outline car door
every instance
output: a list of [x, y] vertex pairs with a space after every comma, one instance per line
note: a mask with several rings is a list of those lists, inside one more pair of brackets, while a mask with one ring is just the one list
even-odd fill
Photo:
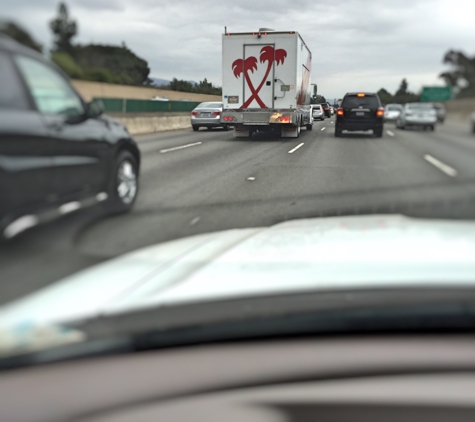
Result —
[[53, 147], [53, 163], [55, 170], [54, 190], [58, 199], [63, 200], [86, 197], [94, 194], [103, 189], [106, 183], [108, 168], [107, 158], [110, 153], [111, 147], [108, 141], [109, 130], [107, 120], [87, 117], [85, 104], [64, 76], [52, 66], [47, 63], [26, 56], [16, 55], [16, 61], [45, 124], [50, 141]]
[[10, 53], [6, 51], [0, 50], [0, 225], [4, 228], [14, 220], [26, 214], [32, 214], [49, 200], [53, 189], [54, 168], [51, 154], [52, 148], [43, 120], [32, 104], [15, 66]]

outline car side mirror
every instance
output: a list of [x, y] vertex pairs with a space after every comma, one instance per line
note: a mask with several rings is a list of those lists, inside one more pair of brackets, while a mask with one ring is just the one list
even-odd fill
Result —
[[104, 113], [105, 111], [105, 107], [102, 101], [103, 100], [99, 100], [95, 99], [90, 102], [86, 104], [86, 116], [90, 118], [94, 118], [98, 117]]

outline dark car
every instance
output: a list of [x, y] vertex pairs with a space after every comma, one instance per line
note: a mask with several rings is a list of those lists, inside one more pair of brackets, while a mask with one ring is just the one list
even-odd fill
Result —
[[4, 35], [0, 36], [0, 237], [9, 238], [28, 228], [75, 210], [103, 202], [111, 212], [124, 212], [130, 210], [137, 196], [140, 155], [137, 145], [124, 126], [102, 113], [101, 103], [94, 102], [86, 103], [74, 89], [61, 70], [37, 52], [22, 45]]
[[321, 103], [321, 105], [323, 109], [325, 117], [330, 118], [331, 116], [331, 111], [330, 104], [328, 103]]
[[347, 93], [343, 99], [340, 107], [337, 111], [337, 117], [335, 127], [335, 137], [340, 137], [343, 130], [352, 131], [367, 131], [372, 130], [376, 137], [382, 137], [383, 133], [384, 107], [383, 109], [380, 99], [378, 95], [374, 93]]

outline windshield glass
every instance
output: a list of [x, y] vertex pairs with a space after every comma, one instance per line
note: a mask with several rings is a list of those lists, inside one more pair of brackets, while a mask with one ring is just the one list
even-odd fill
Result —
[[[164, 308], [199, 338], [200, 327], [179, 307], [241, 299], [245, 316], [248, 300], [276, 295], [307, 294], [394, 289], [475, 286], [475, 26], [473, 22], [473, 0], [376, 1], [236, 1], [76, 0], [72, 1], [6, 0], [0, 6], [0, 356], [55, 344], [89, 341], [91, 337], [78, 324]], [[135, 332], [169, 329], [160, 317], [106, 324], [94, 335], [112, 338], [118, 328]], [[226, 318], [226, 304], [220, 310], [207, 314], [212, 323]], [[270, 311], [264, 305], [261, 316], [264, 321]]]
[[430, 104], [417, 103], [415, 104], [409, 104], [406, 106], [410, 109], [429, 110], [434, 110], [434, 106]]
[[207, 103], [203, 103], [197, 106], [197, 108], [220, 108], [222, 107], [222, 103], [214, 103], [211, 102]]
[[376, 108], [380, 106], [379, 105], [377, 98], [374, 96], [367, 95], [363, 97], [359, 97], [356, 95], [350, 95], [352, 96], [347, 96], [343, 99], [342, 108], [361, 107], [359, 106]]

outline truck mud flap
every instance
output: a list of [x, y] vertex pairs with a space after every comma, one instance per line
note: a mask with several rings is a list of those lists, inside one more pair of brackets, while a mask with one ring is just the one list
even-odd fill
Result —
[[282, 125], [281, 132], [281, 137], [284, 138], [298, 138], [300, 134], [300, 128], [299, 126], [289, 125]]
[[251, 136], [251, 132], [249, 127], [248, 126], [240, 125], [235, 125], [234, 127], [233, 136], [236, 138], [248, 138]]

